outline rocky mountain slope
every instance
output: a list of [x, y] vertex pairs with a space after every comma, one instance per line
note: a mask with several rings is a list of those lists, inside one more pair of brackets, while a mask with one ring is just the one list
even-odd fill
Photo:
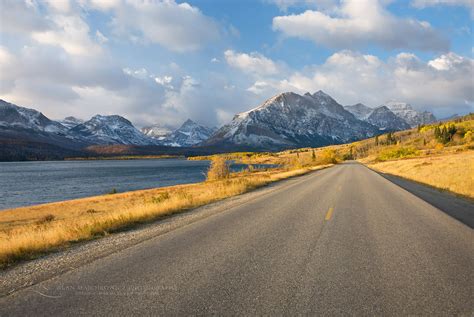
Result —
[[60, 121], [58, 122], [60, 123], [68, 129], [70, 129], [80, 124], [84, 123], [84, 120], [76, 118], [72, 116], [69, 116]]
[[129, 120], [117, 115], [110, 115], [108, 116], [96, 115], [87, 121], [74, 127], [68, 131], [68, 134], [77, 139], [86, 140], [93, 144], [123, 144], [146, 145], [152, 145], [156, 144], [155, 140], [141, 133]]
[[5, 127], [12, 128], [33, 130], [57, 134], [66, 134], [67, 128], [55, 121], [51, 120], [36, 110], [17, 106], [0, 99], [0, 126]]
[[177, 146], [182, 147], [193, 146], [207, 140], [215, 131], [215, 129], [207, 127], [200, 125], [189, 119], [188, 119], [176, 130], [162, 140], [162, 144], [169, 146]]
[[397, 116], [385, 106], [380, 106], [382, 107], [375, 108], [366, 119], [366, 121], [376, 126], [380, 129], [384, 131], [396, 131], [408, 129], [411, 126], [402, 119]]
[[352, 113], [356, 118], [363, 121], [367, 119], [374, 109], [365, 105], [361, 103], [360, 103], [350, 106], [345, 106], [344, 108], [348, 111]]
[[360, 120], [365, 121], [375, 126], [384, 131], [395, 131], [407, 129], [421, 124], [434, 122], [437, 119], [429, 112], [419, 112], [413, 109], [409, 104], [397, 102], [389, 102], [384, 105], [374, 108], [369, 107], [360, 103], [352, 106], [345, 106], [344, 108]]
[[373, 136], [379, 132], [376, 127], [366, 122], [359, 120], [331, 97], [322, 91], [311, 94], [307, 93], [303, 96], [290, 92], [283, 93], [273, 97], [254, 109], [236, 115], [232, 122], [222, 127], [208, 140], [202, 143], [206, 145], [212, 145], [230, 147], [236, 145], [269, 150], [302, 146], [320, 146], [329, 144], [342, 143]]
[[406, 121], [411, 127], [416, 127], [417, 125], [431, 123], [436, 121], [435, 116], [431, 113], [427, 111], [421, 112], [414, 110], [410, 104], [402, 102], [395, 101], [386, 102], [383, 106], [385, 106], [389, 109], [399, 117]]

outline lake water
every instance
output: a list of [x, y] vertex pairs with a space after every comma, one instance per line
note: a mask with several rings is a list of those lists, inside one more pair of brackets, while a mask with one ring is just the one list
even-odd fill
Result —
[[[157, 159], [155, 160], [121, 160], [75, 161], [46, 161], [24, 162], [0, 162], [0, 210], [10, 208], [105, 194], [116, 188], [118, 192], [167, 186], [204, 181], [209, 165], [209, 161], [190, 161], [183, 159]], [[239, 164], [232, 164], [231, 170], [241, 170], [247, 166]]]

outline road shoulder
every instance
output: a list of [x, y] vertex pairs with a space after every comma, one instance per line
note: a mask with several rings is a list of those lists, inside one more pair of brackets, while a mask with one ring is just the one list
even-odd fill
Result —
[[386, 179], [418, 197], [471, 228], [474, 229], [474, 203], [470, 200], [446, 191], [441, 190], [431, 186], [390, 174], [381, 172], [371, 169], [373, 171], [377, 173]]

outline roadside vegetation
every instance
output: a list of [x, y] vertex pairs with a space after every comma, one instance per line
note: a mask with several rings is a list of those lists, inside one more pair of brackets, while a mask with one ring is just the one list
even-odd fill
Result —
[[474, 151], [465, 151], [460, 153], [435, 156], [428, 156], [406, 160], [396, 160], [383, 162], [375, 164], [368, 164], [371, 168], [384, 173], [387, 173], [430, 185], [437, 188], [472, 198], [474, 198]]
[[19, 260], [33, 258], [50, 251], [67, 247], [75, 242], [96, 238], [120, 230], [132, 227], [137, 224], [153, 221], [167, 215], [187, 210], [250, 191], [276, 181], [300, 175], [329, 166], [328, 162], [333, 162], [330, 154], [320, 159], [312, 158], [310, 152], [301, 152], [301, 154], [284, 154], [278, 162], [278, 168], [262, 170], [255, 169], [251, 166], [246, 170], [236, 173], [230, 173], [228, 166], [228, 159], [221, 155], [213, 156], [206, 182], [122, 193], [117, 193], [87, 198], [0, 211], [0, 267], [5, 267]]
[[374, 170], [399, 176], [474, 199], [474, 113], [466, 116], [451, 121], [420, 126], [414, 129], [394, 133], [390, 133], [369, 139], [342, 146], [352, 150], [356, 159], [367, 165]]

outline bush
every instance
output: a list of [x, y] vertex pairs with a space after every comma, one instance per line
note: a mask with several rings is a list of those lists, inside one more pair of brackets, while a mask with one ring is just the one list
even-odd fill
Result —
[[337, 159], [335, 151], [331, 149], [325, 149], [320, 156], [320, 163], [323, 164], [335, 164], [337, 163]]
[[210, 168], [209, 169], [207, 173], [207, 180], [217, 180], [224, 179], [229, 177], [230, 173], [229, 167], [224, 157], [220, 156], [217, 156], [212, 159]]
[[396, 147], [394, 148], [390, 148], [380, 152], [377, 159], [380, 161], [385, 161], [389, 160], [398, 159], [417, 156], [420, 152], [414, 148], [410, 147]]
[[112, 190], [107, 194], [116, 194], [118, 192], [116, 188], [112, 188]]

